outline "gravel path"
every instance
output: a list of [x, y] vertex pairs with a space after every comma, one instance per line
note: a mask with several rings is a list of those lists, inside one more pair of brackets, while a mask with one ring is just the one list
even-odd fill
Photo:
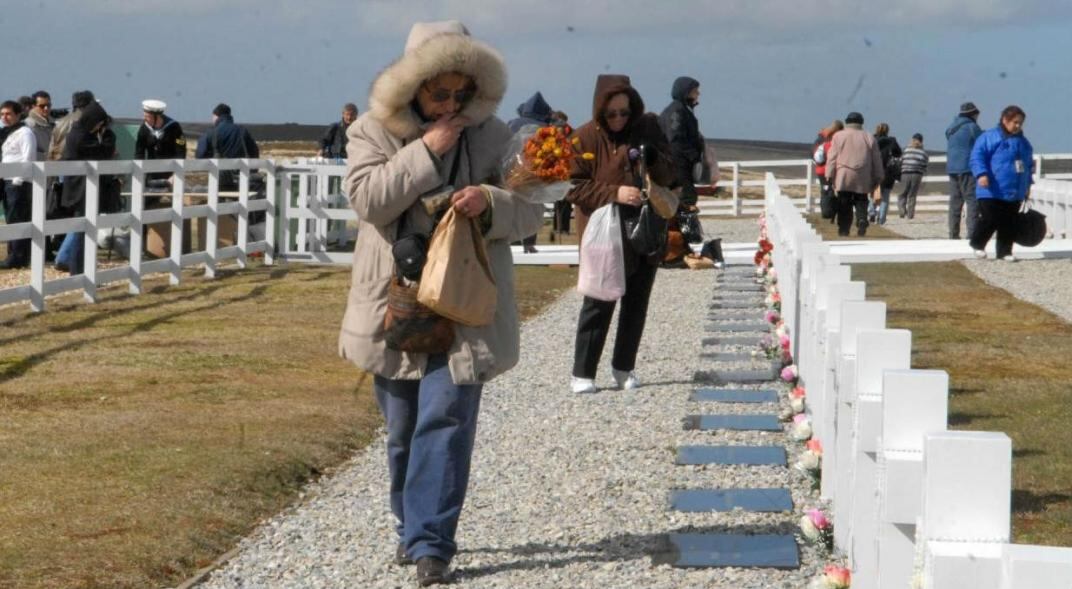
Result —
[[[1072, 323], [1072, 297], [1067, 296], [1072, 286], [1072, 263], [1069, 259], [1021, 260], [1014, 264], [987, 258], [987, 260], [966, 260], [962, 262], [966, 267], [990, 285], [1007, 290], [1017, 298], [1037, 305]], [[919, 216], [910, 221], [893, 215], [887, 219], [887, 228], [904, 236], [916, 239], [928, 239], [943, 238], [947, 236], [946, 217], [942, 214]], [[1015, 254], [1017, 246], [1012, 249]]]
[[[802, 569], [792, 571], [757, 569], [685, 570], [652, 565], [652, 554], [663, 549], [662, 536], [671, 531], [729, 531], [737, 533], [796, 533], [795, 514], [715, 513], [673, 513], [667, 508], [668, 496], [674, 488], [790, 487], [799, 508], [816, 504], [806, 481], [790, 467], [675, 467], [675, 447], [693, 444], [774, 444], [798, 447], [784, 433], [683, 431], [681, 418], [693, 413], [750, 412], [778, 413], [776, 404], [742, 406], [713, 403], [701, 406], [687, 401], [696, 369], [732, 366], [698, 358], [702, 348], [706, 310], [715, 288], [713, 271], [661, 270], [657, 276], [646, 333], [639, 353], [638, 373], [645, 385], [631, 393], [605, 389], [594, 395], [577, 396], [568, 391], [574, 330], [581, 297], [569, 292], [522, 328], [522, 364], [485, 387], [470, 490], [457, 537], [461, 551], [454, 561], [458, 587], [601, 587], [802, 587], [824, 564], [811, 546], [801, 545]], [[266, 523], [240, 546], [240, 553], [206, 582], [204, 587], [415, 587], [414, 568], [390, 565], [396, 540], [387, 501], [387, 475], [382, 442], [376, 442], [334, 475], [311, 486], [303, 502]], [[754, 220], [716, 221], [716, 229], [729, 241], [752, 241], [758, 233]], [[596, 384], [610, 387], [609, 340]]]

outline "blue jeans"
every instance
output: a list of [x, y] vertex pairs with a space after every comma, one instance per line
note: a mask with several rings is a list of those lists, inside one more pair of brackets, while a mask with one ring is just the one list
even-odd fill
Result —
[[429, 356], [425, 377], [420, 380], [391, 380], [377, 375], [373, 380], [378, 403], [386, 421], [391, 508], [398, 522], [397, 531], [407, 555], [415, 560], [429, 555], [449, 562], [458, 550], [454, 539], [467, 488], [481, 395], [483, 385], [454, 385], [444, 355]]
[[70, 276], [84, 273], [84, 233], [68, 233], [64, 238], [56, 258], [56, 263], [66, 265], [69, 270]]
[[880, 187], [880, 203], [876, 205], [869, 194], [868, 203], [868, 215], [876, 217], [876, 222], [880, 225], [884, 225], [886, 222], [892, 188]]

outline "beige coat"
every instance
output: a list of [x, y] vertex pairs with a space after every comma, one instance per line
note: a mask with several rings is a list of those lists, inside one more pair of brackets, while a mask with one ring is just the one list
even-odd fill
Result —
[[885, 174], [880, 151], [874, 136], [862, 129], [860, 125], [851, 124], [834, 135], [827, 158], [826, 178], [833, 181], [835, 191], [844, 191], [865, 194], [869, 194], [879, 185]]
[[[487, 64], [488, 49], [464, 35], [437, 35], [425, 42], [407, 43], [407, 53], [375, 81], [370, 98], [371, 108], [348, 128], [346, 192], [359, 218], [350, 292], [339, 340], [339, 353], [362, 369], [390, 379], [418, 379], [424, 376], [427, 356], [386, 349], [382, 328], [389, 284], [395, 268], [390, 248], [397, 234], [397, 223], [403, 214], [413, 226], [431, 227], [431, 220], [418, 201], [420, 196], [435, 192], [446, 183], [454, 158], [461, 157], [455, 188], [479, 184], [491, 190], [492, 224], [484, 237], [498, 291], [496, 314], [491, 325], [476, 328], [455, 325], [455, 341], [449, 353], [449, 369], [456, 385], [486, 382], [517, 364], [519, 353], [519, 327], [514, 290], [513, 258], [508, 243], [536, 232], [542, 223], [543, 207], [518, 200], [511, 192], [500, 188], [500, 163], [511, 134], [503, 122], [492, 116], [505, 88], [505, 72], [500, 62]], [[476, 77], [478, 94], [461, 114], [475, 122], [465, 130], [465, 149], [455, 148], [440, 160], [421, 142], [421, 122], [410, 106], [420, 83], [443, 71], [460, 71]], [[421, 53], [430, 43], [439, 45], [432, 51]]]

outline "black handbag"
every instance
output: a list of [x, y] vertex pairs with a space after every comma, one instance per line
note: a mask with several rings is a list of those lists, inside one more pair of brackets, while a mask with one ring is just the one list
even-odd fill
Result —
[[658, 215], [649, 201], [645, 200], [638, 215], [633, 218], [623, 220], [627, 241], [634, 252], [643, 257], [657, 256], [661, 259], [665, 253], [668, 235], [668, 221]]
[[820, 202], [820, 213], [822, 219], [835, 219], [837, 208], [834, 192], [832, 185], [828, 184], [821, 189]]
[[701, 257], [708, 258], [716, 262], [724, 262], [724, 259], [721, 244], [721, 238], [715, 238], [705, 243], [700, 252]]
[[1047, 232], [1046, 219], [1045, 215], [1036, 210], [1030, 208], [1017, 214], [1015, 225], [1014, 243], [1026, 247], [1034, 247], [1041, 243], [1045, 237]]
[[698, 211], [690, 210], [684, 208], [680, 208], [677, 212], [677, 220], [679, 229], [685, 239], [686, 243], [693, 244], [702, 242], [704, 236], [702, 226], [699, 220]]

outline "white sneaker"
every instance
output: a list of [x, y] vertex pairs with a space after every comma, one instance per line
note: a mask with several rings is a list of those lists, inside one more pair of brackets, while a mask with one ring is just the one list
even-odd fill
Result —
[[980, 249], [973, 249], [973, 253], [976, 258], [981, 259], [985, 259], [987, 255], [985, 251]]
[[1001, 259], [1007, 262], [1013, 263], [1018, 261], [1018, 259], [1014, 256], [1010, 254], [1010, 255], [1005, 256]]
[[571, 379], [571, 389], [574, 394], [586, 394], [595, 393], [597, 390], [593, 379], [584, 378], [573, 376]]
[[617, 384], [619, 389], [628, 391], [636, 389], [640, 386], [640, 382], [634, 371], [620, 371], [612, 368], [612, 375]]

